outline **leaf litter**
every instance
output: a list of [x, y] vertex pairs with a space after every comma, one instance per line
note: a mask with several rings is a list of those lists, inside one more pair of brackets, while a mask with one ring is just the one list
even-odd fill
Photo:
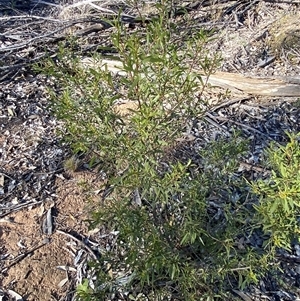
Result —
[[[110, 249], [116, 241], [117, 234], [108, 233], [101, 228], [93, 232], [88, 230], [86, 222], [90, 195], [80, 184], [85, 183], [97, 193], [92, 196], [96, 198], [103, 183], [96, 173], [84, 168], [73, 172], [66, 172], [63, 167], [65, 160], [70, 157], [70, 151], [56, 134], [57, 129], [63, 129], [63, 125], [55, 119], [47, 109], [48, 101], [46, 85], [51, 84], [50, 80], [31, 73], [28, 63], [37, 62], [47, 55], [54, 55], [57, 51], [57, 42], [66, 39], [67, 34], [72, 33], [83, 40], [83, 52], [88, 54], [100, 45], [110, 49], [109, 35], [112, 28], [99, 18], [99, 9], [103, 18], [118, 13], [114, 8], [118, 3], [103, 5], [95, 4], [91, 10], [90, 2], [69, 1], [62, 4], [52, 1], [40, 1], [33, 7], [20, 7], [21, 11], [16, 12], [4, 7], [7, 16], [1, 15], [3, 35], [0, 46], [1, 75], [0, 104], [0, 219], [0, 243], [1, 257], [0, 266], [2, 273], [0, 280], [1, 295], [20, 300], [75, 300], [74, 288], [87, 277], [92, 281], [93, 273], [87, 266], [87, 259], [98, 260], [100, 254]], [[196, 27], [216, 28], [222, 36], [210, 45], [212, 51], [221, 50], [224, 58], [220, 71], [239, 72], [251, 76], [287, 76], [296, 82], [300, 74], [297, 50], [282, 44], [282, 36], [279, 44], [267, 31], [275, 24], [286, 24], [282, 17], [288, 11], [296, 16], [299, 11], [299, 4], [295, 1], [284, 3], [273, 3], [265, 1], [255, 1], [249, 5], [241, 1], [217, 1], [213, 4], [204, 0], [201, 7], [198, 2], [187, 1], [187, 11], [194, 16]], [[240, 171], [248, 170], [254, 177], [261, 174], [262, 151], [270, 141], [285, 142], [284, 131], [300, 132], [299, 107], [297, 98], [244, 96], [232, 94], [224, 100], [225, 104], [206, 115], [204, 121], [197, 121], [185, 135], [194, 137], [187, 144], [182, 143], [176, 155], [193, 156], [192, 151], [219, 137], [230, 134], [233, 128], [240, 129], [251, 140], [252, 152], [240, 165]], [[269, 300], [296, 300], [297, 282], [299, 277], [298, 254], [295, 258], [283, 253], [282, 269], [286, 272], [284, 278], [294, 292], [288, 292], [273, 284], [267, 276], [258, 286], [249, 288], [247, 292], [234, 291], [244, 300], [263, 297]], [[131, 7], [127, 7], [122, 17], [130, 26], [138, 26], [135, 17], [138, 13]], [[134, 200], [138, 206], [141, 201], [138, 189], [134, 192]], [[101, 26], [96, 26], [91, 18], [96, 11]], [[222, 212], [221, 205], [212, 201], [218, 210], [216, 217], [220, 218]], [[256, 245], [262, 237], [251, 237], [251, 244]], [[149, 4], [147, 15], [155, 13]], [[41, 27], [47, 34], [39, 34]], [[128, 281], [125, 275], [121, 281]], [[293, 44], [296, 36], [293, 31]]]

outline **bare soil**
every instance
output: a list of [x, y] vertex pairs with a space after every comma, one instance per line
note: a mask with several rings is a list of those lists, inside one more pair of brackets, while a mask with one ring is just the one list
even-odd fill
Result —
[[[18, 211], [9, 215], [9, 219], [3, 218], [0, 229], [1, 249], [1, 255], [9, 254], [9, 257], [3, 261], [1, 267], [4, 271], [1, 278], [0, 287], [12, 290], [23, 296], [24, 300], [69, 300], [68, 295], [73, 296], [77, 277], [77, 273], [74, 267], [74, 259], [78, 252], [82, 249], [82, 245], [56, 230], [61, 230], [67, 233], [71, 233], [81, 240], [91, 236], [88, 231], [87, 219], [90, 206], [90, 202], [83, 186], [88, 187], [90, 195], [93, 186], [96, 190], [103, 184], [97, 179], [97, 175], [91, 173], [87, 171], [73, 173], [69, 179], [63, 179], [57, 178], [55, 182], [56, 192], [55, 202], [47, 202]], [[49, 208], [51, 208], [53, 221], [56, 229], [53, 234], [49, 235], [44, 234], [42, 228], [43, 220]], [[28, 254], [12, 266], [9, 265], [16, 260], [21, 254]], [[40, 245], [38, 249], [31, 252], [30, 251]], [[66, 270], [60, 269], [62, 265]]]

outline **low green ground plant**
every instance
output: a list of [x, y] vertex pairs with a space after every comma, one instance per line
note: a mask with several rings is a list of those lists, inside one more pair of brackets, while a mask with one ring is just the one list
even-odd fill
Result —
[[299, 135], [286, 133], [289, 138], [289, 142], [283, 146], [279, 146], [275, 143], [271, 145], [267, 153], [268, 163], [268, 167], [272, 170], [272, 175], [266, 179], [261, 179], [252, 185], [254, 192], [260, 196], [260, 201], [256, 208], [258, 214], [257, 218], [263, 229], [270, 237], [264, 244], [272, 249], [282, 248], [290, 250], [291, 246], [291, 242], [298, 243], [300, 215], [300, 152]]
[[[167, 0], [157, 6], [158, 18], [144, 24], [144, 30], [128, 33], [121, 23], [114, 21], [115, 31], [112, 35], [112, 44], [127, 76], [114, 75], [102, 65], [83, 67], [79, 58], [62, 45], [56, 59], [45, 61], [42, 70], [55, 81], [56, 88], [51, 90], [53, 113], [63, 121], [65, 130], [62, 134], [73, 150], [75, 156], [84, 154], [92, 167], [97, 164], [106, 175], [106, 191], [96, 211], [91, 213], [90, 226], [101, 225], [117, 234], [117, 240], [108, 251], [102, 254], [99, 262], [93, 264], [97, 277], [92, 284], [87, 280], [78, 287], [78, 299], [83, 300], [109, 300], [126, 293], [129, 300], [211, 300], [215, 298], [228, 298], [224, 290], [236, 286], [243, 287], [249, 283], [257, 282], [261, 274], [267, 269], [272, 258], [267, 246], [259, 252], [244, 240], [257, 227], [271, 233], [272, 243], [276, 246], [287, 246], [288, 233], [283, 230], [287, 215], [290, 220], [287, 231], [296, 231], [297, 221], [292, 212], [299, 207], [296, 201], [299, 177], [294, 179], [297, 163], [294, 154], [299, 154], [294, 143], [276, 152], [275, 169], [271, 182], [260, 181], [253, 189], [255, 193], [268, 196], [265, 202], [256, 203], [257, 214], [253, 209], [250, 185], [238, 174], [239, 160], [247, 150], [247, 142], [234, 132], [231, 137], [211, 142], [198, 153], [198, 161], [179, 158], [173, 155], [171, 150], [181, 147], [178, 142], [194, 121], [202, 117], [208, 105], [202, 95], [208, 84], [194, 71], [194, 67], [201, 67], [203, 74], [209, 76], [217, 67], [220, 60], [219, 54], [211, 54], [205, 47], [212, 34], [204, 30], [190, 31], [188, 37], [179, 35], [179, 30], [166, 13]], [[124, 113], [120, 111], [118, 105], [129, 101], [135, 104]], [[101, 63], [101, 57], [95, 55], [94, 59]], [[74, 167], [73, 161], [65, 163]], [[274, 199], [281, 201], [274, 206]], [[288, 164], [295, 166], [291, 170]], [[280, 177], [274, 178], [280, 172]]]

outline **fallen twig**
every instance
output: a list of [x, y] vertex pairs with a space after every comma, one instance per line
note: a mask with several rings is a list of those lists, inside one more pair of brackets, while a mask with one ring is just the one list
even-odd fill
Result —
[[22, 254], [13, 259], [13, 262], [8, 265], [2, 269], [2, 273], [7, 271], [10, 268], [18, 263], [29, 255], [31, 254], [42, 247], [49, 243], [50, 241], [49, 239], [45, 239], [45, 241], [41, 244]]

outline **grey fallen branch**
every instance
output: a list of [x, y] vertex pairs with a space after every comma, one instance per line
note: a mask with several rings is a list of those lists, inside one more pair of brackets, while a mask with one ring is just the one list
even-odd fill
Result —
[[[289, 78], [285, 77], [273, 78], [249, 77], [240, 74], [227, 72], [217, 72], [207, 77], [199, 69], [193, 69], [193, 72], [198, 73], [202, 77], [203, 81], [211, 85], [234, 91], [238, 91], [250, 95], [262, 96], [289, 97], [299, 97], [300, 95], [300, 78]], [[88, 67], [97, 66], [104, 70], [106, 69], [112, 73], [124, 76], [126, 75], [121, 61], [104, 59], [98, 63], [89, 58], [84, 58], [80, 61], [83, 67]]]

